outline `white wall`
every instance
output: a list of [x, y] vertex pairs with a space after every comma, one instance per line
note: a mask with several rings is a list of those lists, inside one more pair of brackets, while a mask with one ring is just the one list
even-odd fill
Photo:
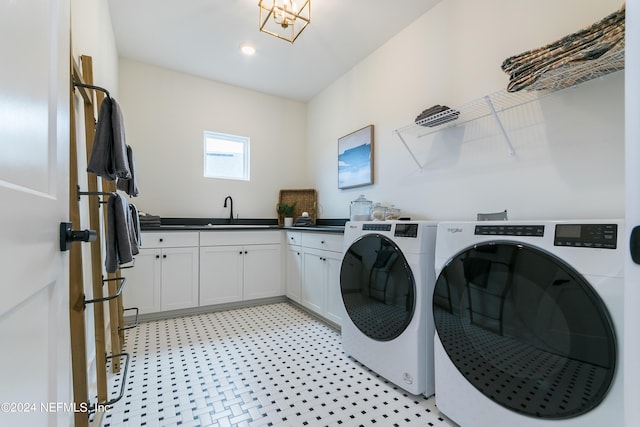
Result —
[[[504, 121], [509, 128], [517, 121], [527, 127], [510, 135], [517, 154], [509, 157], [502, 137], [480, 138], [474, 135], [495, 123], [485, 120], [436, 135], [416, 147], [424, 171], [419, 169], [392, 131], [409, 123], [424, 109], [438, 103], [454, 107], [506, 87], [509, 78], [500, 68], [502, 61], [508, 57], [551, 42], [597, 21], [620, 7], [620, 0], [597, 1], [567, 0], [559, 3], [552, 0], [493, 0], [481, 2], [470, 0], [445, 0], [436, 6], [313, 99], [309, 105], [307, 163], [311, 179], [318, 191], [321, 217], [348, 217], [349, 202], [362, 193], [372, 200], [397, 205], [407, 217], [434, 219], [474, 219], [477, 212], [490, 212], [508, 209], [510, 219], [620, 217], [624, 215], [624, 74], [620, 73], [605, 79], [590, 82], [519, 110]], [[347, 190], [337, 190], [337, 138], [369, 124], [375, 124], [374, 161], [375, 185]]]
[[87, 55], [93, 57], [93, 70], [94, 84], [106, 88], [114, 96], [118, 96], [118, 58], [108, 4], [108, 0], [71, 0], [72, 45], [72, 55], [80, 66], [79, 59], [80, 55]]
[[[223, 207], [224, 196], [231, 195], [234, 201], [234, 211], [242, 218], [275, 218], [280, 188], [308, 188], [305, 171], [306, 104], [207, 80], [129, 60], [120, 59], [120, 103], [124, 114], [128, 142], [134, 151], [140, 196], [132, 200], [142, 211], [166, 217], [227, 217], [229, 211]], [[220, 132], [250, 137], [251, 151], [250, 182], [203, 178], [203, 134], [204, 130]]]

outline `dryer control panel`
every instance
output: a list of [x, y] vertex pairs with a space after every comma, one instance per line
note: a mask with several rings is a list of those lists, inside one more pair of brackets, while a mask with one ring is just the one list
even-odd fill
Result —
[[543, 225], [477, 225], [475, 228], [475, 235], [488, 235], [511, 236], [542, 237], [543, 237], [545, 226]]
[[593, 248], [617, 249], [617, 224], [557, 224], [555, 229], [554, 246], [564, 246]]

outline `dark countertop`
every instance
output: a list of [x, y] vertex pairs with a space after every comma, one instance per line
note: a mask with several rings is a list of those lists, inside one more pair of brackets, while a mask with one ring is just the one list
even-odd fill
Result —
[[345, 219], [318, 219], [316, 226], [294, 227], [296, 226], [286, 227], [280, 226], [277, 219], [234, 219], [232, 224], [228, 219], [213, 218], [215, 219], [199, 218], [161, 218], [161, 226], [147, 226], [141, 222], [141, 231], [212, 231], [223, 230], [227, 231], [232, 230], [283, 230], [338, 233], [343, 233], [344, 229]]
[[280, 229], [284, 228], [277, 225], [246, 224], [214, 224], [210, 225], [186, 224], [166, 224], [168, 225], [152, 226], [147, 226], [141, 225], [141, 231], [202, 231], [231, 230], [255, 230], [276, 229]]
[[294, 231], [324, 232], [337, 233], [343, 234], [345, 229], [344, 225], [340, 226], [328, 226], [316, 225], [318, 226], [313, 226], [297, 227], [293, 226], [289, 227], [278, 227], [285, 230]]

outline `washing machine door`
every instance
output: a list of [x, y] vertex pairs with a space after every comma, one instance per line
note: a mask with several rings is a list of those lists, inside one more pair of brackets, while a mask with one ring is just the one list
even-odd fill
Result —
[[411, 321], [415, 308], [416, 291], [414, 277], [405, 257], [396, 244], [386, 236], [375, 234], [366, 234], [355, 241], [344, 254], [340, 274], [341, 295], [346, 312], [353, 323], [363, 334], [377, 341], [389, 341], [400, 335], [407, 327]]
[[497, 241], [478, 245], [463, 251], [450, 260], [439, 276], [434, 289], [433, 312], [438, 336], [447, 354], [462, 375], [476, 388], [490, 399], [518, 413], [540, 418], [560, 419], [578, 416], [596, 407], [605, 396], [613, 380], [616, 364], [616, 340], [612, 322], [604, 303], [583, 276], [562, 260], [537, 248], [514, 242]]

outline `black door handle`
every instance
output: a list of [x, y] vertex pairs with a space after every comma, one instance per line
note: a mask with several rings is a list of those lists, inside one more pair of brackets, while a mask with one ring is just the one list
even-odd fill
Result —
[[94, 230], [72, 230], [72, 223], [68, 222], [60, 222], [60, 251], [66, 251], [71, 248], [71, 244], [75, 241], [89, 242], [93, 242], [97, 240], [97, 232]]
[[631, 257], [634, 263], [640, 264], [640, 226], [635, 226], [632, 230], [630, 236], [630, 240], [629, 244], [630, 252]]

